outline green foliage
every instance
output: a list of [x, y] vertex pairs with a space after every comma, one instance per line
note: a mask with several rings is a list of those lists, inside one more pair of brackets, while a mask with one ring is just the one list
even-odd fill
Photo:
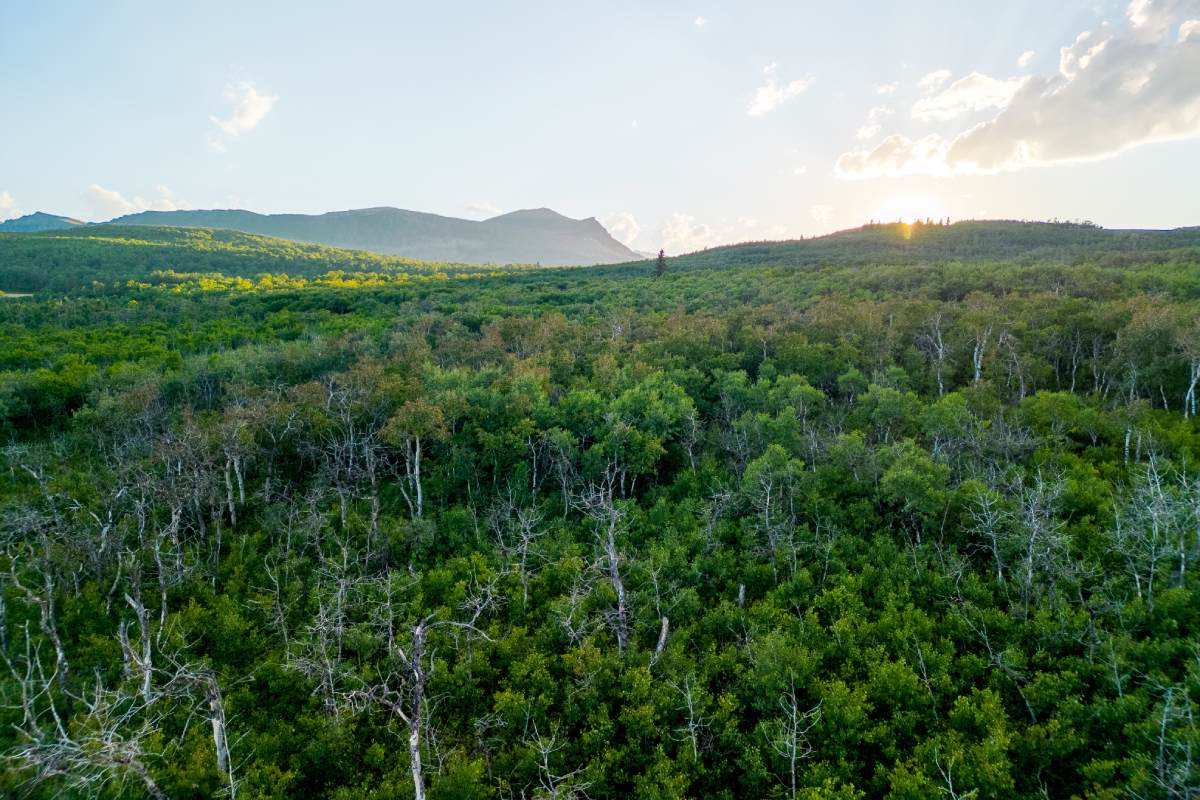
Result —
[[1195, 231], [1143, 234], [1009, 223], [872, 227], [821, 240], [714, 250], [677, 258], [657, 277], [640, 264], [553, 270], [430, 265], [218, 231], [95, 227], [51, 234], [0, 236], [0, 288], [35, 292], [0, 301], [0, 650], [0, 795], [46, 797], [414, 798], [866, 798], [1191, 797], [1199, 790], [1200, 708], [1200, 428], [1185, 402], [1196, 366], [1200, 274]]

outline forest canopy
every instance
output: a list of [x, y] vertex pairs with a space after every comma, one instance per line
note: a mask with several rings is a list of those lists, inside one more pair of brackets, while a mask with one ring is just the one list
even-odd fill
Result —
[[0, 324], [0, 793], [29, 797], [454, 798], [1193, 798], [1200, 795], [1200, 422], [1200, 231], [1114, 232], [1083, 224], [962, 223], [870, 226], [821, 239], [720, 248], [665, 260], [586, 268], [488, 267], [420, 262], [215, 230], [109, 226], [0, 236], [0, 291]]

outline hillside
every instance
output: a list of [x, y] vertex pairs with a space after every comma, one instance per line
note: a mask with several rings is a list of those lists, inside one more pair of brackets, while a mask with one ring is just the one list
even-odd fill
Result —
[[36, 212], [20, 217], [0, 222], [0, 233], [26, 233], [61, 230], [68, 229], [87, 224], [82, 221], [67, 217], [49, 214], [42, 212]]
[[739, 266], [807, 266], [824, 263], [874, 262], [903, 263], [986, 259], [1041, 260], [1069, 260], [1083, 255], [1162, 252], [1183, 248], [1200, 248], [1200, 228], [1183, 228], [1171, 230], [1118, 230], [1083, 224], [999, 221], [963, 221], [948, 225], [900, 224], [871, 225], [802, 240], [735, 244], [682, 255], [671, 259], [677, 269], [726, 269]]
[[[478, 272], [485, 267], [463, 263], [423, 261], [285, 240], [228, 230], [105, 224], [84, 226], [32, 235], [0, 234], [0, 289], [23, 292], [113, 289], [128, 281], [157, 281], [156, 273], [216, 274], [248, 277], [279, 273], [306, 278], [334, 271], [395, 275], [407, 273], [420, 274]], [[488, 271], [517, 269], [520, 265], [487, 268]]]
[[371, 208], [313, 215], [287, 214], [264, 215], [242, 210], [148, 211], [111, 220], [113, 224], [201, 227], [234, 230], [279, 238], [375, 252], [424, 260], [485, 264], [538, 263], [546, 265], [585, 265], [625, 261], [636, 258], [636, 254], [611, 237], [596, 219], [574, 220], [547, 209], [517, 211], [480, 222], [394, 208]]
[[[220, 229], [105, 224], [81, 226], [33, 235], [0, 235], [0, 289], [14, 292], [94, 290], [128, 281], [156, 282], [155, 273], [211, 273], [246, 278], [279, 273], [308, 278], [334, 271], [387, 274], [520, 272], [522, 284], [538, 287], [593, 280], [599, 292], [620, 291], [606, 282], [649, 274], [652, 265], [646, 259], [582, 268], [537, 270], [533, 264], [508, 264], [498, 268], [457, 261], [422, 261]], [[804, 240], [737, 244], [669, 258], [669, 270], [672, 274], [722, 272], [742, 292], [758, 292], [759, 286], [745, 285], [744, 276], [765, 269], [809, 272], [806, 284], [787, 286], [788, 294], [804, 289], [814, 290], [828, 280], [865, 290], [904, 273], [909, 281], [922, 272], [899, 273], [896, 269], [908, 265], [957, 265], [985, 280], [978, 264], [1011, 263], [1036, 271], [1072, 263], [1141, 269], [1156, 263], [1195, 260], [1200, 254], [1200, 228], [1165, 231], [1124, 231], [1069, 224], [990, 222], [964, 222], [946, 226], [871, 226]], [[499, 225], [538, 225], [537, 215], [521, 213]]]

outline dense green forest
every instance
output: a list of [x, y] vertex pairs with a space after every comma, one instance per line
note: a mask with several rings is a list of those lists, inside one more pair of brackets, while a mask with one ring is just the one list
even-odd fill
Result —
[[1200, 230], [1122, 232], [1075, 224], [876, 225], [820, 239], [719, 248], [666, 261], [571, 269], [428, 264], [226, 232], [110, 226], [0, 237], [0, 292], [0, 325], [0, 794], [38, 798], [789, 798], [1198, 798], [1200, 790]]

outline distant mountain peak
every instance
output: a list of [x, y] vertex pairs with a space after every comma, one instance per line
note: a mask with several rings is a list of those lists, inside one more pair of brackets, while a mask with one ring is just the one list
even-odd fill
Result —
[[567, 221], [577, 221], [563, 215], [549, 208], [541, 207], [542, 208], [516, 210], [489, 218], [484, 222], [494, 222], [503, 220], [512, 221], [546, 221], [550, 222]]

